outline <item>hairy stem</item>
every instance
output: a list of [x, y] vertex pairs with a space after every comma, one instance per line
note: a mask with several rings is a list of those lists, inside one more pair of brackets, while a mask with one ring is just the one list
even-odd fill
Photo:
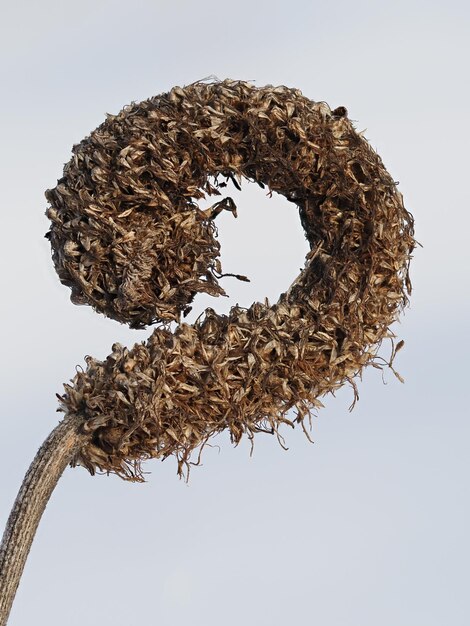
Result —
[[84, 436], [79, 434], [78, 427], [81, 421], [77, 416], [68, 416], [51, 433], [41, 447], [27, 472], [8, 519], [0, 549], [0, 626], [6, 625], [11, 608], [31, 545], [40, 520], [51, 494], [64, 470], [84, 440]]

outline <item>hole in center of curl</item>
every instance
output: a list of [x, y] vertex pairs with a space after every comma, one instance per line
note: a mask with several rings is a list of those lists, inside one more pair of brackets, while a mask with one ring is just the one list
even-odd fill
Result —
[[236, 305], [247, 308], [254, 302], [264, 302], [267, 297], [271, 305], [277, 301], [281, 293], [286, 291], [303, 268], [309, 248], [300, 220], [298, 207], [281, 195], [259, 187], [256, 183], [243, 180], [241, 192], [234, 187], [220, 188], [221, 196], [209, 196], [203, 201], [198, 202], [200, 209], [205, 210], [226, 198], [231, 198], [236, 206], [236, 218], [230, 209], [231, 203], [224, 203], [229, 210], [222, 210], [214, 219], [218, 232], [217, 238], [220, 244], [220, 258], [223, 274], [233, 274], [247, 277], [249, 282], [242, 281], [232, 276], [223, 276], [218, 280], [228, 296], [213, 297], [206, 294], [197, 294], [192, 304], [192, 310], [183, 321], [193, 323], [208, 307], [213, 308], [218, 314], [227, 314], [232, 306]]

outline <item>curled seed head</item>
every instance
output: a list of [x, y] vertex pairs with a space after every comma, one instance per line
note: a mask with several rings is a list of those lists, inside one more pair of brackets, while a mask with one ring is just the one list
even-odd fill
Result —
[[[127, 479], [141, 478], [140, 463], [144, 458], [176, 455], [181, 471], [195, 449], [200, 447], [214, 434], [228, 428], [234, 442], [260, 431], [277, 432], [280, 424], [303, 422], [313, 408], [321, 406], [319, 398], [349, 381], [374, 359], [377, 348], [406, 302], [409, 289], [408, 267], [414, 245], [413, 221], [380, 158], [352, 125], [343, 106], [332, 111], [325, 103], [312, 102], [297, 90], [284, 87], [255, 87], [248, 83], [228, 80], [209, 84], [199, 82], [124, 108], [117, 116], [111, 116], [77, 146], [56, 187], [47, 192], [53, 260], [61, 281], [72, 289], [72, 301], [89, 304], [99, 312], [136, 328], [158, 323], [148, 341], [129, 350], [117, 344], [104, 362], [89, 358], [86, 370], [77, 374], [61, 398], [63, 411], [82, 414], [90, 438], [75, 460], [91, 469], [115, 472]], [[220, 295], [224, 292], [218, 282], [221, 270], [214, 220], [221, 209], [236, 210], [229, 198], [218, 200], [210, 210], [200, 211], [197, 201], [206, 195], [221, 195], [222, 181], [252, 179], [296, 204], [310, 248], [303, 271], [275, 305], [254, 303], [248, 310], [234, 307], [226, 317], [209, 309], [193, 326], [180, 321], [198, 292]], [[180, 322], [173, 333], [167, 328], [170, 321]], [[269, 245], [260, 232], [260, 246]]]

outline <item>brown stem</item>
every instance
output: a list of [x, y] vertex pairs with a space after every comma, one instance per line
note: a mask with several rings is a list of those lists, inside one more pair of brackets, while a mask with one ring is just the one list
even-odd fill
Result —
[[85, 436], [79, 434], [78, 427], [81, 421], [77, 416], [68, 416], [51, 433], [41, 447], [27, 472], [8, 519], [0, 549], [0, 626], [6, 625], [11, 608], [30, 548], [40, 520], [51, 494], [64, 470], [83, 441]]

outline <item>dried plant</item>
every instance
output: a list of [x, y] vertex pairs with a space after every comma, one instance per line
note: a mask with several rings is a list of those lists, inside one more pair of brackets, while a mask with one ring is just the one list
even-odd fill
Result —
[[[105, 362], [87, 356], [87, 370], [78, 372], [59, 400], [66, 417], [59, 427], [64, 433], [46, 447], [60, 462], [45, 501], [67, 463], [84, 465], [92, 474], [97, 470], [115, 473], [127, 480], [142, 480], [141, 461], [153, 457], [176, 456], [179, 474], [188, 469], [210, 437], [228, 428], [234, 444], [261, 431], [279, 434], [279, 425], [300, 423], [308, 435], [304, 422], [321, 403], [320, 398], [354, 379], [367, 364], [380, 365], [376, 351], [406, 302], [411, 289], [407, 270], [415, 243], [412, 217], [406, 210], [395, 183], [367, 141], [355, 130], [343, 106], [332, 111], [325, 103], [312, 102], [297, 90], [284, 87], [255, 87], [247, 82], [227, 81], [210, 83], [199, 82], [124, 108], [118, 115], [111, 116], [77, 146], [56, 187], [47, 192], [53, 260], [61, 281], [72, 289], [72, 301], [91, 305], [94, 309], [135, 329], [157, 324], [148, 340], [128, 349], [116, 343]], [[224, 294], [219, 280], [222, 275], [215, 221], [221, 210], [237, 211], [230, 196], [217, 200], [210, 209], [200, 210], [198, 199], [221, 195], [229, 180], [239, 187], [245, 178], [296, 203], [310, 248], [303, 271], [275, 304], [257, 302], [247, 309], [234, 306], [226, 316], [208, 309], [192, 326], [181, 321], [197, 293]], [[26, 543], [17, 532], [31, 485], [17, 499], [4, 537], [0, 588], [5, 588], [13, 558], [21, 560], [16, 586], [35, 530]], [[8, 599], [0, 607], [0, 625], [5, 623], [15, 590], [10, 588]]]

